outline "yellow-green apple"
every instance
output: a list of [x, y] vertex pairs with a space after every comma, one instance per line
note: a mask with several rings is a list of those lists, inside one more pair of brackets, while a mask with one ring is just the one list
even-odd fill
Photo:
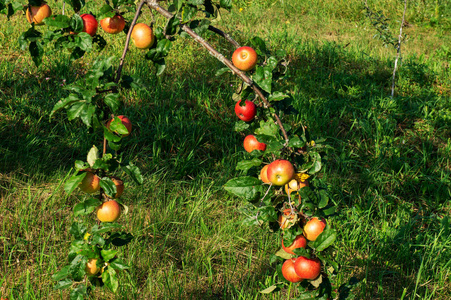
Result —
[[98, 23], [96, 19], [93, 15], [89, 14], [83, 14], [79, 16], [82, 18], [83, 22], [83, 29], [82, 31], [87, 33], [91, 36], [94, 36], [96, 33], [98, 27]]
[[293, 177], [295, 173], [295, 171], [293, 165], [289, 161], [281, 159], [277, 159], [270, 164], [269, 165], [267, 172], [268, 179], [269, 179], [271, 183], [278, 186], [282, 186], [288, 183]]
[[256, 106], [252, 101], [246, 100], [245, 101], [243, 106], [239, 105], [241, 104], [241, 100], [240, 100], [236, 103], [235, 108], [235, 112], [239, 119], [244, 120], [242, 121], [248, 122], [254, 119], [256, 115]]
[[252, 48], [247, 46], [243, 46], [235, 50], [232, 56], [232, 61], [235, 66], [239, 69], [243, 71], [248, 71], [254, 68], [257, 63], [257, 55], [256, 51]]
[[100, 25], [104, 31], [110, 34], [117, 34], [123, 31], [123, 30], [125, 26], [125, 21], [123, 17], [119, 14], [114, 15], [116, 16], [105, 18], [100, 21]]
[[[126, 128], [128, 130], [128, 134], [122, 134], [123, 137], [127, 136], [131, 133], [132, 125], [131, 121], [127, 117], [123, 115], [118, 115], [120, 116], [116, 116], [121, 120], [122, 123]], [[107, 128], [109, 128], [111, 123], [114, 119], [113, 117], [107, 124]], [[115, 133], [117, 133], [116, 131]]]
[[266, 147], [266, 144], [264, 143], [258, 142], [258, 141], [254, 135], [247, 135], [244, 140], [243, 143], [244, 149], [248, 152], [250, 153], [251, 152], [254, 150], [258, 150], [265, 151]]
[[324, 219], [320, 219], [316, 217], [314, 217], [308, 221], [304, 226], [303, 231], [304, 229], [304, 234], [307, 239], [311, 241], [315, 241], [319, 235], [323, 232], [325, 227], [326, 227], [326, 222]]
[[286, 280], [287, 280], [294, 283], [299, 282], [303, 280], [303, 278], [302, 278], [296, 274], [294, 267], [295, 259], [293, 258], [285, 261], [282, 266], [282, 274]]
[[97, 218], [102, 222], [112, 222], [116, 221], [119, 217], [121, 212], [120, 205], [114, 200], [109, 200], [100, 205], [97, 210]]
[[33, 21], [35, 25], [39, 25], [43, 24], [43, 20], [48, 17], [51, 16], [52, 12], [50, 7], [45, 3], [44, 3], [40, 6], [32, 6], [27, 9], [26, 13], [26, 17], [29, 23], [33, 23]]
[[295, 255], [296, 254], [292, 251], [295, 249], [302, 248], [306, 248], [307, 244], [307, 241], [305, 237], [301, 234], [297, 236], [296, 237], [293, 242], [289, 247], [285, 247], [282, 238], [282, 247], [287, 253]]
[[155, 36], [154, 36], [152, 28], [151, 28], [147, 25], [143, 23], [137, 23], [133, 28], [131, 35], [131, 37], [136, 47], [140, 49], [146, 49], [151, 48], [155, 41]]
[[116, 187], [116, 194], [114, 196], [110, 195], [107, 194], [108, 197], [113, 198], [119, 198], [122, 194], [124, 190], [124, 184], [122, 180], [116, 177], [111, 177], [111, 179], [115, 185]]
[[316, 279], [319, 275], [321, 271], [321, 261], [317, 258], [310, 259], [306, 257], [302, 256], [300, 256], [295, 260], [294, 265], [295, 273], [301, 278], [311, 280]]
[[100, 179], [98, 176], [91, 172], [86, 172], [86, 175], [79, 185], [79, 188], [84, 192], [91, 194], [96, 192], [100, 190]]
[[97, 267], [97, 259], [93, 258], [92, 258], [90, 259], [89, 259], [86, 265], [85, 270], [85, 271], [88, 276], [92, 276], [97, 274], [100, 270], [101, 269]]
[[267, 170], [269, 165], [270, 164], [266, 165], [261, 169], [260, 175], [260, 179], [264, 182], [262, 183], [270, 183], [270, 182], [267, 176]]

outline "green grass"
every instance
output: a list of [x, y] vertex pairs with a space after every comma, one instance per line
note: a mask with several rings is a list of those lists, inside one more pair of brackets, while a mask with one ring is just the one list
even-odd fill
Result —
[[[329, 185], [340, 212], [328, 221], [340, 232], [335, 247], [341, 271], [333, 280], [338, 285], [351, 281], [358, 282], [352, 290], [356, 299], [449, 299], [451, 295], [450, 183], [451, 119], [451, 72], [449, 66], [451, 55], [451, 5], [446, 1], [409, 1], [407, 39], [402, 46], [403, 59], [397, 77], [395, 98], [389, 98], [395, 50], [382, 45], [358, 0], [317, 2], [299, 0], [287, 1], [237, 1], [232, 13], [226, 13], [216, 26], [228, 32], [244, 45], [254, 34], [263, 37], [272, 47], [285, 49], [290, 56], [288, 88], [294, 95], [293, 105], [298, 111], [296, 120], [306, 125], [314, 137], [325, 137], [332, 148], [324, 159], [323, 178]], [[223, 66], [192, 41], [186, 39], [175, 43], [164, 76], [157, 78], [152, 64], [142, 59], [142, 52], [131, 48], [123, 73], [142, 76], [148, 88], [142, 92], [131, 91], [124, 94], [124, 112], [133, 122], [133, 134], [125, 141], [126, 157], [138, 163], [146, 181], [141, 187], [127, 181], [123, 200], [129, 207], [129, 213], [119, 220], [136, 237], [121, 254], [133, 267], [120, 275], [121, 284], [117, 295], [97, 290], [92, 299], [287, 299], [295, 293], [293, 286], [266, 297], [257, 292], [277, 281], [273, 276], [275, 270], [268, 257], [280, 248], [280, 240], [263, 229], [239, 225], [243, 217], [237, 211], [244, 203], [223, 191], [222, 185], [238, 173], [234, 167], [242, 155], [242, 137], [234, 132], [233, 93], [238, 80], [230, 75], [214, 77], [216, 70]], [[63, 111], [50, 120], [48, 116], [54, 104], [68, 93], [60, 86], [74, 81], [88, 69], [96, 54], [90, 54], [71, 65], [65, 52], [45, 58], [42, 67], [34, 67], [27, 52], [20, 52], [16, 40], [26, 26], [24, 16], [17, 14], [9, 23], [1, 15], [0, 42], [0, 212], [0, 296], [16, 299], [68, 299], [67, 294], [54, 290], [51, 276], [65, 264], [69, 248], [73, 206], [86, 196], [80, 193], [67, 197], [61, 187], [76, 158], [84, 160], [91, 145], [101, 146], [101, 136], [88, 133], [81, 123], [68, 121]], [[398, 35], [402, 5], [398, 0], [368, 1], [372, 9], [381, 10], [388, 17], [392, 36]], [[102, 54], [120, 56], [125, 35], [106, 37], [110, 43]], [[208, 39], [228, 57], [233, 48], [220, 38], [212, 35]]]

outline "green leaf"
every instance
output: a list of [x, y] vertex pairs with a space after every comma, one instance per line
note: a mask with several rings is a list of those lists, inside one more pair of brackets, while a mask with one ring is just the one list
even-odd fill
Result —
[[283, 100], [287, 98], [289, 98], [289, 96], [279, 91], [277, 91], [272, 94], [268, 96], [268, 101], [272, 102], [275, 101], [279, 101]]
[[327, 206], [329, 201], [329, 197], [326, 190], [322, 189], [320, 191], [319, 189], [320, 202], [319, 200], [318, 208], [321, 209]]
[[231, 70], [227, 67], [226, 67], [219, 69], [215, 74], [215, 76], [220, 76], [225, 73], [227, 72], [231, 72]]
[[110, 130], [107, 127], [103, 126], [104, 132], [104, 136], [108, 141], [113, 142], [118, 142], [123, 138], [120, 136], [115, 134]]
[[110, 267], [117, 270], [124, 270], [129, 269], [129, 266], [122, 260], [118, 258], [113, 260], [110, 263]]
[[317, 238], [313, 244], [312, 247], [316, 249], [316, 251], [322, 251], [328, 247], [333, 244], [337, 237], [337, 234], [335, 230], [330, 228], [326, 228]]
[[120, 107], [121, 103], [119, 99], [119, 94], [115, 94], [111, 93], [105, 96], [104, 99], [105, 104], [111, 109], [113, 113], [116, 113]]
[[295, 137], [290, 138], [288, 145], [290, 147], [297, 148], [301, 148], [305, 146], [306, 144], [305, 142], [301, 140], [298, 136], [293, 136]]
[[140, 169], [136, 166], [134, 166], [131, 162], [127, 165], [121, 165], [122, 170], [128, 174], [135, 182], [139, 184], [143, 184], [143, 180], [144, 180], [141, 174]]
[[75, 45], [81, 49], [82, 51], [87, 52], [91, 51], [92, 47], [92, 38], [88, 33], [84, 32], [79, 32], [75, 38]]
[[115, 233], [111, 235], [109, 239], [114, 246], [123, 246], [128, 244], [133, 239], [133, 235], [129, 233], [121, 232], [115, 232]]
[[52, 117], [54, 113], [61, 109], [66, 107], [67, 106], [76, 102], [83, 101], [81, 100], [80, 100], [78, 95], [74, 94], [69, 94], [69, 96], [67, 97], [62, 99], [55, 104], [50, 115], [50, 117]]
[[180, 14], [182, 22], [184, 23], [189, 22], [192, 18], [196, 16], [198, 9], [197, 11], [197, 7], [188, 5], [184, 5], [182, 9], [179, 14]]
[[154, 62], [155, 66], [156, 64], [157, 70], [156, 75], [159, 76], [163, 73], [166, 67], [165, 61], [166, 60], [162, 58], [162, 59], [155, 61]]
[[114, 249], [110, 249], [106, 250], [105, 249], [101, 250], [101, 255], [104, 261], [107, 262], [114, 258], [117, 255], [118, 251], [119, 250]]
[[119, 285], [116, 275], [116, 271], [112, 268], [109, 268], [101, 274], [103, 275], [101, 276], [104, 283], [113, 293], [116, 293], [117, 290]]
[[75, 217], [81, 215], [87, 215], [95, 211], [98, 206], [102, 204], [101, 203], [99, 199], [91, 198], [88, 199], [75, 205], [74, 208], [74, 215]]
[[274, 70], [278, 63], [278, 60], [274, 57], [273, 56], [269, 57], [266, 61], [266, 65], [270, 68], [271, 71]]
[[288, 259], [292, 258], [292, 255], [288, 253], [282, 248], [280, 248], [275, 254], [275, 255], [284, 259]]
[[97, 19], [100, 20], [101, 20], [108, 17], [112, 17], [116, 14], [112, 7], [110, 5], [106, 4], [104, 4], [100, 9], [98, 13], [97, 14]]
[[77, 188], [82, 181], [86, 176], [86, 174], [88, 173], [84, 172], [81, 174], [77, 175], [75, 174], [70, 177], [66, 182], [64, 185], [64, 189], [67, 194], [70, 195], [73, 191], [76, 187]]
[[251, 160], [243, 160], [237, 163], [236, 170], [240, 170], [247, 171], [251, 168], [253, 167], [260, 166], [262, 162], [262, 160], [258, 158], [254, 158]]
[[71, 290], [70, 295], [70, 300], [83, 300], [85, 295], [87, 295], [87, 289], [86, 285], [82, 284], [79, 285]]
[[67, 2], [73, 7], [74, 11], [78, 13], [83, 6], [84, 8], [85, 2], [85, 0], [71, 0]]
[[88, 153], [87, 157], [87, 161], [91, 167], [93, 166], [95, 162], [99, 157], [99, 152], [98, 148], [94, 145], [93, 146]]
[[44, 23], [49, 26], [60, 28], [65, 28], [69, 27], [71, 23], [71, 19], [68, 16], [64, 15], [51, 15], [53, 16], [44, 19]]
[[249, 128], [251, 126], [245, 122], [241, 120], [236, 122], [235, 121], [235, 125], [234, 129], [236, 132], [240, 132], [245, 130]]
[[259, 55], [261, 55], [265, 56], [268, 51], [266, 45], [266, 43], [259, 37], [254, 37], [251, 39], [251, 43], [254, 47], [256, 51]]
[[69, 265], [66, 266], [61, 269], [61, 270], [56, 273], [52, 275], [52, 280], [55, 281], [59, 281], [68, 277], [69, 275]]
[[101, 188], [105, 190], [103, 191], [108, 195], [115, 195], [117, 192], [116, 186], [113, 181], [110, 178], [106, 177], [102, 177], [104, 178], [101, 178], [100, 183]]
[[267, 121], [261, 120], [260, 123], [260, 127], [255, 130], [255, 133], [258, 135], [265, 135], [275, 137], [276, 139], [279, 138], [279, 128], [272, 119], [268, 119]]
[[276, 291], [280, 288], [276, 285], [272, 285], [272, 286], [266, 288], [266, 289], [259, 291], [259, 293], [264, 294], [268, 294]]
[[71, 18], [70, 23], [70, 25], [73, 31], [76, 32], [82, 32], [84, 26], [83, 24], [83, 20], [78, 14], [74, 14]]
[[[65, 289], [73, 285], [73, 280], [69, 278], [67, 278], [62, 280], [61, 280], [56, 283], [54, 287], [54, 289], [61, 289], [59, 290]], [[67, 269], [69, 269], [69, 266], [67, 266]]]
[[41, 42], [38, 41], [34, 42], [34, 41], [30, 43], [29, 48], [30, 55], [32, 56], [32, 59], [36, 66], [39, 66], [42, 62], [42, 58], [44, 54], [44, 49], [41, 43]]
[[180, 21], [176, 14], [170, 19], [169, 19], [166, 25], [166, 34], [169, 35], [175, 35], [177, 32], [179, 28]]
[[254, 200], [261, 195], [264, 194], [264, 189], [261, 182], [258, 178], [246, 176], [234, 178], [228, 181], [224, 186], [225, 190], [239, 197], [249, 201]]
[[113, 230], [113, 229], [117, 229], [122, 228], [122, 225], [116, 222], [112, 222], [114, 223], [102, 223], [102, 226], [99, 227], [98, 225], [93, 226], [92, 230], [92, 234], [99, 234], [109, 232]]
[[232, 7], [232, 0], [220, 0], [220, 6], [223, 8], [227, 9], [231, 9]]
[[264, 90], [269, 93], [271, 93], [272, 75], [272, 70], [268, 67], [266, 67], [256, 66], [255, 72], [253, 76], [252, 77], [253, 81]]
[[72, 261], [70, 264], [69, 268], [69, 272], [74, 280], [77, 281], [81, 281], [81, 280], [85, 274], [85, 270], [86, 264], [88, 261], [87, 257], [83, 255], [77, 255]]
[[76, 240], [78, 240], [82, 239], [87, 231], [86, 225], [75, 222], [73, 222], [69, 231], [71, 235], [73, 235]]
[[187, 0], [188, 3], [194, 5], [202, 5], [204, 4], [204, 0]]

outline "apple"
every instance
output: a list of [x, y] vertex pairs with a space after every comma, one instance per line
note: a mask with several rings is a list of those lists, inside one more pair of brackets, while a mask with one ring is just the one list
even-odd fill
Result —
[[91, 172], [85, 172], [87, 173], [85, 177], [81, 182], [79, 186], [80, 189], [84, 192], [91, 194], [96, 192], [100, 190], [100, 179], [98, 176]]
[[297, 211], [294, 209], [293, 208], [293, 213], [291, 208], [286, 208], [288, 209], [284, 209], [281, 215], [279, 215], [278, 220], [279, 225], [282, 230], [292, 227], [297, 221], [298, 219]]
[[303, 256], [300, 256], [295, 260], [294, 265], [295, 272], [300, 278], [305, 279], [311, 280], [316, 279], [319, 275], [321, 271], [321, 261], [317, 258], [310, 259]]
[[271, 183], [270, 182], [267, 176], [267, 170], [269, 165], [266, 165], [261, 169], [260, 174], [260, 178], [263, 182], [269, 184], [267, 183]]
[[83, 14], [79, 16], [82, 18], [83, 22], [83, 32], [85, 32], [89, 34], [90, 36], [94, 36], [96, 33], [98, 27], [98, 23], [96, 19], [93, 15], [87, 14]]
[[252, 48], [247, 46], [243, 46], [235, 50], [232, 56], [232, 61], [235, 66], [242, 71], [248, 71], [254, 68], [257, 63], [257, 55], [256, 51]]
[[254, 150], [258, 150], [265, 151], [266, 147], [266, 144], [264, 143], [258, 142], [258, 141], [254, 135], [247, 135], [244, 140], [243, 143], [244, 149], [248, 152], [250, 153], [251, 152]]
[[121, 212], [120, 205], [114, 200], [109, 200], [100, 205], [97, 210], [97, 218], [102, 222], [112, 222], [116, 221], [119, 217]]
[[302, 278], [296, 274], [294, 267], [295, 259], [289, 259], [285, 261], [282, 266], [282, 274], [285, 279], [289, 281], [294, 283], [299, 282], [303, 280], [303, 278]]
[[285, 247], [283, 243], [283, 238], [282, 241], [282, 247], [287, 253], [295, 255], [296, 254], [292, 251], [295, 249], [300, 248], [306, 248], [307, 244], [307, 241], [305, 237], [301, 234], [299, 235], [297, 235], [293, 242], [289, 247]]
[[[120, 116], [117, 116], [121, 121], [124, 126], [125, 126], [128, 131], [128, 134], [122, 134], [123, 137], [128, 136], [131, 132], [132, 126], [131, 121], [127, 117], [123, 115], [118, 115]], [[111, 123], [114, 119], [113, 117], [107, 124], [107, 128], [109, 128]], [[115, 133], [117, 133], [116, 131]]]
[[295, 173], [295, 171], [293, 165], [289, 161], [281, 159], [277, 159], [270, 164], [269, 165], [267, 172], [267, 176], [270, 182], [275, 185], [280, 186], [282, 186], [288, 183], [293, 177]]
[[93, 258], [92, 258], [90, 259], [89, 259], [86, 265], [85, 270], [85, 271], [88, 276], [92, 276], [97, 274], [100, 270], [101, 269], [97, 267], [97, 259]]
[[303, 231], [304, 229], [304, 234], [307, 239], [311, 241], [315, 241], [319, 235], [323, 232], [326, 225], [326, 221], [324, 219], [320, 219], [316, 217], [314, 217], [308, 221], [304, 226]]
[[119, 14], [117, 14], [111, 18], [110, 17], [102, 19], [100, 22], [100, 25], [104, 31], [110, 34], [117, 34], [123, 31], [123, 30], [125, 26], [125, 19]]
[[252, 101], [246, 100], [244, 105], [242, 106], [240, 105], [241, 101], [240, 99], [236, 104], [235, 107], [235, 112], [239, 119], [244, 120], [242, 121], [248, 122], [254, 119], [256, 115], [256, 106]]
[[[40, 6], [34, 6], [28, 7], [27, 11], [26, 12], [26, 17], [29, 23], [33, 23], [33, 21], [35, 25], [42, 25], [44, 19], [52, 15], [52, 12], [50, 7], [45, 3], [44, 3]], [[31, 9], [31, 14], [30, 12]]]
[[131, 37], [136, 47], [140, 49], [146, 49], [151, 48], [155, 41], [155, 36], [154, 36], [152, 28], [151, 28], [147, 25], [143, 23], [137, 23], [133, 28], [131, 35]]
[[112, 195], [107, 195], [108, 197], [113, 198], [119, 198], [122, 194], [124, 190], [124, 184], [122, 180], [116, 177], [111, 177], [111, 179], [115, 185], [116, 187], [116, 193], [114, 197], [110, 196]]

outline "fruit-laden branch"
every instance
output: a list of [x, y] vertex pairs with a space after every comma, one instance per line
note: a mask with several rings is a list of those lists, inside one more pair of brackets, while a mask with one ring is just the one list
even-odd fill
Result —
[[[189, 35], [197, 42], [207, 49], [211, 55], [217, 59], [225, 65], [235, 74], [239, 77], [247, 84], [250, 86], [263, 102], [265, 107], [271, 107], [271, 105], [261, 91], [246, 74], [241, 71], [233, 65], [231, 61], [227, 59], [219, 52], [201, 37], [197, 34], [188, 26], [184, 24], [180, 24], [181, 29]], [[153, 9], [168, 19], [171, 19], [174, 15], [159, 5], [157, 0], [146, 0], [147, 4], [149, 8]], [[287, 133], [278, 115], [274, 112], [274, 116], [278, 125], [282, 132], [285, 139], [287, 146], [289, 139]]]
[[145, 0], [141, 0], [138, 6], [134, 17], [130, 26], [129, 30], [127, 34], [126, 40], [122, 56], [121, 57], [119, 66], [117, 72], [115, 82], [118, 83], [120, 79], [123, 66], [128, 49], [128, 47], [130, 40], [131, 34], [139, 16], [143, 6], [146, 1]]

